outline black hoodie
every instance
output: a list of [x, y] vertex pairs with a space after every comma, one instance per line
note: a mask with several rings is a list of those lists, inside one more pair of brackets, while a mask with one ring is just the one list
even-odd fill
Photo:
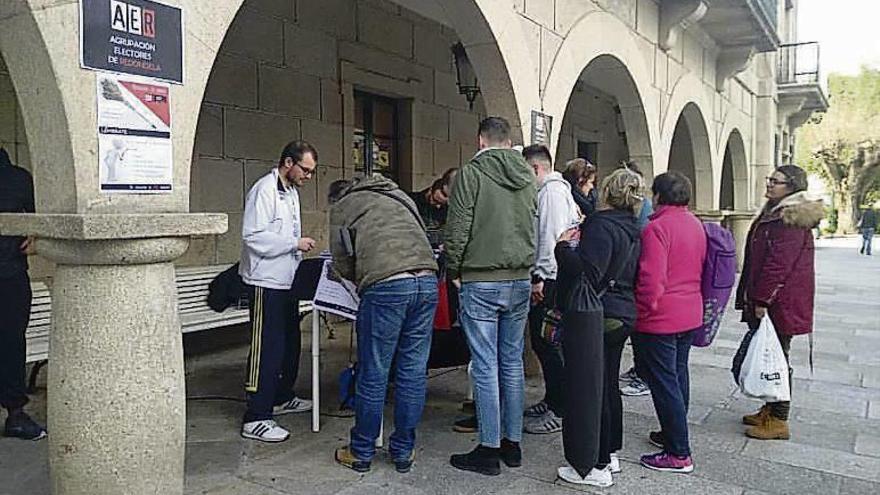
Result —
[[[33, 184], [32, 176], [27, 170], [16, 166], [12, 163], [5, 149], [0, 148], [0, 212], [7, 213], [33, 213], [35, 210]], [[0, 236], [0, 278], [12, 277], [28, 270], [27, 256], [19, 249], [25, 237], [13, 236]]]
[[[597, 293], [606, 290], [602, 300], [606, 318], [620, 319], [630, 326], [634, 324], [636, 317], [634, 290], [640, 252], [640, 231], [637, 219], [631, 212], [619, 210], [599, 210], [586, 219], [582, 227], [582, 236], [578, 247], [574, 249], [566, 247], [565, 243], [559, 243], [555, 251], [559, 269], [559, 283], [569, 287], [583, 272]], [[614, 287], [609, 287], [611, 279], [615, 280]]]

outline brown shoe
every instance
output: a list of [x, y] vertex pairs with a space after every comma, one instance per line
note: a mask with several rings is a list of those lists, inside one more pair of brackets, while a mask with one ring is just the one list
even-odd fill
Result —
[[768, 404], [764, 404], [759, 411], [753, 414], [743, 416], [742, 421], [744, 425], [753, 426], [757, 426], [762, 424], [767, 416], [769, 416], [770, 412], [770, 407]]
[[789, 426], [787, 421], [780, 419], [768, 414], [763, 423], [759, 425], [748, 428], [745, 433], [748, 437], [763, 440], [788, 440], [790, 436]]

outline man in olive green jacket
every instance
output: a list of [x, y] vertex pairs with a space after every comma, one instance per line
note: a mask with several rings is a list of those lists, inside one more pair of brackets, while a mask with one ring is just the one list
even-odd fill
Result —
[[479, 123], [479, 150], [472, 160], [461, 168], [451, 194], [445, 235], [449, 276], [460, 283], [461, 324], [467, 336], [472, 358], [471, 378], [473, 382], [479, 428], [480, 444], [470, 453], [451, 456], [451, 464], [457, 468], [489, 475], [499, 474], [501, 461], [512, 467], [521, 465], [520, 447], [524, 394], [523, 353], [525, 320], [529, 309], [530, 273], [535, 253], [536, 180], [533, 170], [526, 163], [521, 154], [511, 148], [510, 124], [500, 117], [490, 117]]
[[399, 472], [408, 472], [413, 463], [415, 431], [420, 419], [426, 398], [426, 372], [431, 340], [434, 314], [438, 299], [437, 265], [414, 203], [395, 183], [379, 175], [353, 182], [337, 181], [330, 185], [330, 244], [335, 271], [343, 277], [357, 283], [360, 300], [356, 322], [358, 366], [356, 375], [355, 424], [351, 431], [350, 444], [335, 451], [337, 462], [358, 472], [369, 471], [380, 429], [390, 367], [395, 365], [395, 430], [389, 439], [389, 452]]

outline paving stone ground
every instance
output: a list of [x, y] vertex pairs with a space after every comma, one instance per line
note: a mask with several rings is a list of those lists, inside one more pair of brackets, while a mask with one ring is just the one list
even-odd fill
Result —
[[[570, 487], [555, 479], [556, 468], [563, 462], [560, 434], [524, 438], [525, 464], [521, 469], [505, 469], [500, 477], [488, 477], [456, 471], [448, 465], [448, 455], [472, 449], [476, 436], [451, 432], [467, 384], [465, 371], [458, 369], [432, 373], [429, 383], [429, 400], [419, 433], [416, 465], [409, 475], [399, 475], [378, 456], [371, 473], [362, 476], [334, 464], [332, 450], [345, 442], [352, 419], [333, 417], [336, 403], [335, 378], [345, 362], [349, 331], [340, 324], [332, 341], [324, 337], [324, 364], [321, 375], [325, 400], [322, 432], [310, 433], [308, 415], [284, 416], [278, 421], [294, 433], [284, 445], [266, 445], [243, 440], [237, 435], [242, 408], [240, 384], [244, 371], [246, 328], [239, 327], [187, 337], [188, 432], [187, 443], [187, 495], [373, 494], [564, 494], [579, 491], [614, 494], [822, 494], [880, 495], [880, 256], [870, 258], [857, 255], [855, 237], [819, 241], [817, 253], [818, 276], [814, 373], [808, 369], [808, 339], [796, 338], [792, 349], [795, 373], [790, 441], [761, 442], [745, 438], [739, 416], [757, 409], [759, 404], [738, 394], [728, 369], [743, 329], [736, 314], [729, 311], [717, 341], [710, 348], [695, 350], [691, 362], [691, 433], [696, 469], [693, 475], [662, 474], [642, 469], [637, 463], [639, 454], [652, 450], [645, 437], [656, 425], [650, 398], [626, 398], [623, 473], [616, 478], [614, 487], [602, 490]], [[48, 495], [47, 442], [30, 443], [0, 438], [0, 495]], [[45, 419], [45, 388], [36, 393], [32, 407], [38, 418]], [[537, 399], [541, 392], [539, 380], [531, 378], [528, 385], [529, 400]], [[304, 351], [301, 383], [309, 384], [309, 357]]]

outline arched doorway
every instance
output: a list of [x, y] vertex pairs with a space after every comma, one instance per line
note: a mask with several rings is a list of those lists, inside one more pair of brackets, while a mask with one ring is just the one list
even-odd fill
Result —
[[694, 190], [691, 205], [698, 210], [705, 211], [713, 209], [713, 182], [711, 153], [708, 132], [704, 117], [698, 106], [693, 103], [688, 103], [684, 107], [676, 123], [671, 143], [668, 170], [682, 173], [691, 180]]
[[560, 129], [556, 153], [557, 168], [561, 168], [567, 160], [578, 157], [587, 159], [598, 167], [601, 172], [611, 170], [624, 160], [634, 160], [649, 180], [653, 175], [653, 162], [650, 135], [641, 96], [630, 72], [622, 61], [613, 55], [600, 55], [589, 62], [580, 75], [569, 98]]
[[[321, 242], [326, 238], [326, 189], [330, 182], [365, 171], [365, 162], [371, 161], [372, 169], [392, 177], [406, 190], [420, 190], [449, 168], [459, 166], [476, 152], [475, 134], [480, 119], [490, 113], [509, 118], [518, 142], [522, 127], [502, 46], [475, 0], [427, 1], [305, 0], [286, 3], [245, 0], [236, 15], [219, 50], [206, 87], [194, 145], [190, 205], [191, 211], [225, 212], [229, 217], [229, 231], [216, 239], [196, 239], [181, 263], [195, 265], [232, 262], [238, 258], [244, 198], [251, 185], [274, 165], [283, 145], [293, 139], [304, 139], [318, 147], [319, 173], [301, 192], [304, 230]], [[452, 46], [462, 43], [482, 89], [472, 108], [458, 90]]]
[[735, 129], [729, 135], [723, 158], [719, 204], [720, 210], [742, 210], [748, 207], [748, 166], [742, 137], [739, 131]]

